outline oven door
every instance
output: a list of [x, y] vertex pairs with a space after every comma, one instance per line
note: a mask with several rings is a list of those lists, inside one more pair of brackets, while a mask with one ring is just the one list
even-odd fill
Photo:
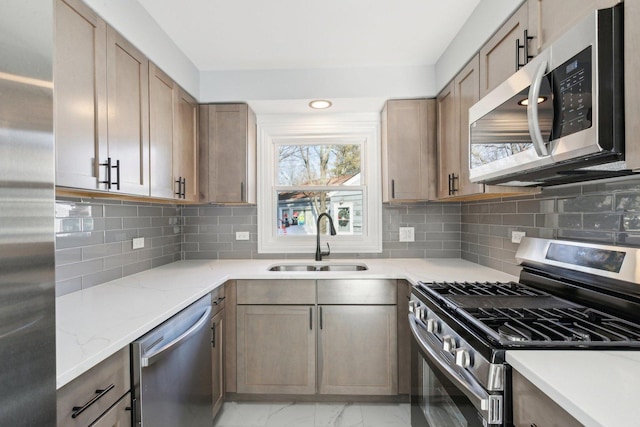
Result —
[[440, 341], [424, 329], [424, 325], [411, 313], [408, 318], [413, 336], [411, 370], [412, 383], [411, 400], [411, 427], [482, 427], [503, 425], [503, 393], [490, 394], [465, 370], [457, 366], [451, 354], [443, 352]]

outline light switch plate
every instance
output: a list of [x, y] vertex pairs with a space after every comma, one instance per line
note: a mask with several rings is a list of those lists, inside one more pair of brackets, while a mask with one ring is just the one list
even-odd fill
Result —
[[247, 231], [239, 231], [237, 232], [236, 233], [236, 240], [249, 240], [250, 238], [250, 233]]
[[414, 227], [400, 227], [399, 230], [399, 241], [402, 242], [414, 242], [415, 238]]
[[526, 232], [522, 231], [512, 231], [512, 237], [511, 239], [512, 243], [520, 243], [522, 239], [522, 238], [526, 236]]
[[144, 237], [139, 237], [141, 238], [133, 238], [132, 241], [132, 245], [133, 249], [139, 249], [144, 248]]

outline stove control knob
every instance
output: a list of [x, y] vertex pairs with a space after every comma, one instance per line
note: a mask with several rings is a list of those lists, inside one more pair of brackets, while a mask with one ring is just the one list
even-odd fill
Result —
[[410, 301], [409, 302], [409, 311], [410, 313], [414, 313], [417, 305], [416, 303], [417, 302], [412, 300]]
[[468, 350], [461, 348], [455, 350], [455, 364], [463, 368], [468, 368], [472, 363], [471, 355]]
[[431, 333], [436, 334], [440, 331], [440, 327], [439, 323], [436, 319], [430, 318], [431, 319], [427, 319], [426, 324], [427, 331]]
[[445, 335], [442, 339], [443, 345], [443, 350], [450, 353], [453, 352], [456, 348], [456, 342], [455, 338], [449, 335]]

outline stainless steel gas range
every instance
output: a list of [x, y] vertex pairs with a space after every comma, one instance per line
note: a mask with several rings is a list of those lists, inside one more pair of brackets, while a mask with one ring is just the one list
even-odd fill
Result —
[[409, 322], [412, 333], [412, 362], [411, 427], [512, 426], [511, 368], [505, 362], [505, 351], [523, 349], [610, 349], [619, 350], [640, 349], [640, 249], [565, 241], [524, 238], [515, 256], [523, 268], [518, 282], [497, 283], [477, 282], [422, 282], [413, 288], [409, 304]]

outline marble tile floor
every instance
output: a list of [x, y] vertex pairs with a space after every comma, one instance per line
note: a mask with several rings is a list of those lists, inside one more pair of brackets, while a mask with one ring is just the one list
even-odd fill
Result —
[[267, 403], [263, 402], [226, 402], [214, 422], [214, 427], [410, 427], [409, 404], [349, 403], [324, 403], [302, 402]]

